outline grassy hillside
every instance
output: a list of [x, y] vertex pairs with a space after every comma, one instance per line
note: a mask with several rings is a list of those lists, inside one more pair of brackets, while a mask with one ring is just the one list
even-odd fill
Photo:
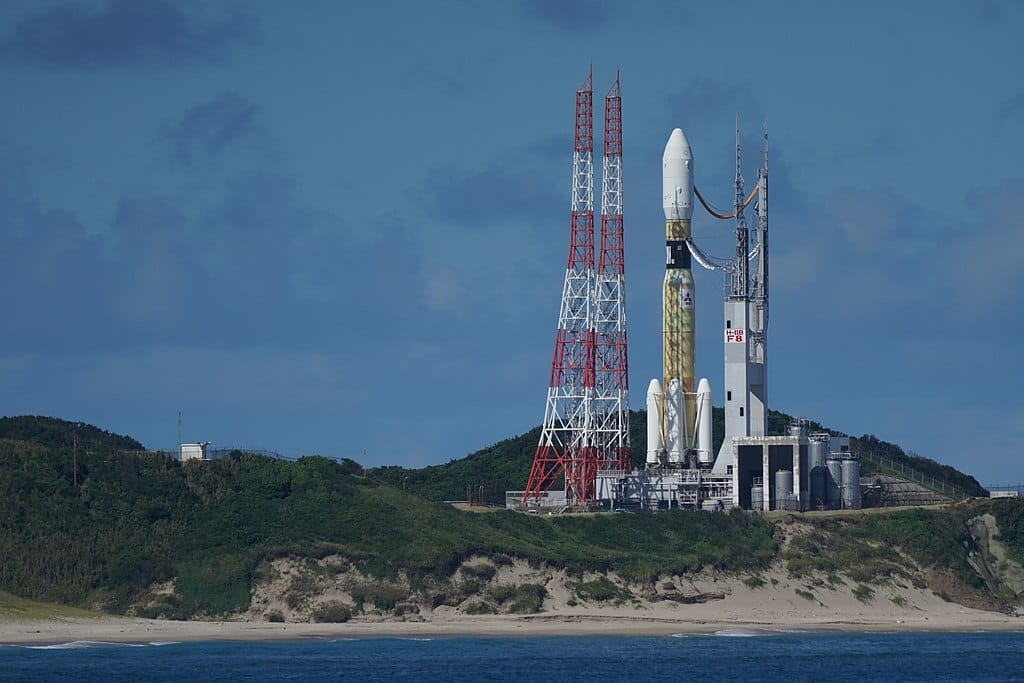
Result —
[[[506, 490], [521, 490], [525, 487], [541, 431], [539, 427], [522, 435], [505, 440], [447, 464], [415, 469], [394, 466], [369, 469], [368, 475], [383, 482], [433, 501], [454, 500], [468, 500], [471, 489], [475, 501], [504, 506], [504, 495]], [[858, 453], [873, 453], [914, 468], [937, 479], [946, 481], [974, 496], [987, 496], [986, 492], [974, 478], [951, 467], [920, 456], [907, 454], [900, 446], [879, 439], [871, 434], [851, 438], [851, 449]], [[646, 411], [630, 411], [630, 437], [635, 465], [642, 465], [646, 452]], [[775, 434], [785, 433], [794, 417], [777, 411], [769, 411], [768, 432]], [[724, 438], [724, 410], [713, 407], [713, 441], [716, 454]], [[846, 435], [812, 421], [809, 426], [812, 431], [826, 431], [836, 435]], [[863, 468], [864, 473], [872, 472], [872, 464], [865, 461]]]
[[370, 479], [353, 463], [310, 457], [291, 462], [241, 454], [218, 461], [180, 463], [155, 455], [124, 455], [114, 451], [80, 453], [76, 485], [69, 450], [7, 439], [0, 444], [0, 589], [25, 597], [124, 612], [150, 585], [175, 578], [175, 593], [155, 614], [180, 617], [234, 612], [248, 607], [254, 574], [263, 561], [286, 555], [313, 556], [340, 554], [380, 575], [405, 574], [444, 577], [472, 554], [503, 554], [561, 566], [617, 571], [634, 577], [711, 567], [734, 571], [762, 566], [775, 552], [770, 524], [749, 515], [643, 515], [543, 518], [504, 512], [486, 515], [464, 513]]
[[[236, 613], [249, 607], [253, 586], [273, 558], [315, 558], [340, 555], [365, 575], [449, 585], [457, 568], [472, 556], [514, 557], [536, 565], [616, 573], [627, 581], [652, 582], [659, 576], [693, 572], [709, 568], [732, 573], [755, 573], [783, 559], [794, 573], [840, 571], [879, 581], [899, 568], [903, 555], [943, 572], [968, 590], [981, 590], [968, 558], [974, 547], [964, 528], [967, 518], [991, 510], [1011, 557], [1024, 559], [1024, 500], [991, 501], [944, 511], [908, 511], [886, 516], [809, 521], [811, 534], [780, 552], [780, 528], [756, 513], [677, 513], [540, 517], [501, 511], [488, 514], [465, 513], [425, 497], [458, 497], [451, 473], [463, 468], [465, 478], [496, 474], [487, 459], [512, 463], [492, 486], [528, 467], [537, 433], [502, 442], [468, 459], [430, 470], [409, 471], [391, 484], [381, 480], [398, 474], [393, 469], [375, 470], [370, 477], [357, 463], [312, 456], [292, 462], [238, 453], [218, 461], [181, 463], [156, 455], [118, 450], [117, 446], [138, 443], [85, 425], [31, 418], [40, 442], [0, 438], [0, 589], [20, 597], [123, 613], [134, 606], [147, 616], [187, 617]], [[152, 602], [151, 588], [173, 579], [173, 591]], [[78, 440], [77, 464], [62, 432], [73, 424], [72, 441]]]

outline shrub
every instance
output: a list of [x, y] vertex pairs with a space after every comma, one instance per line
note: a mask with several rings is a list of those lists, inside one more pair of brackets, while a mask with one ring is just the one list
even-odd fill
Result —
[[762, 588], [766, 583], [762, 577], [754, 575], [743, 579], [743, 583], [748, 587], [752, 589]]
[[314, 622], [321, 623], [343, 623], [349, 621], [352, 616], [351, 608], [339, 602], [328, 602], [316, 608], [313, 612], [312, 617]]
[[516, 586], [509, 584], [498, 584], [489, 588], [487, 594], [490, 599], [499, 604], [502, 604], [506, 602], [516, 595], [517, 591]]
[[873, 600], [874, 594], [874, 590], [868, 586], [859, 583], [852, 591], [853, 595], [861, 602], [867, 604]]
[[582, 600], [592, 600], [600, 602], [623, 599], [631, 595], [626, 591], [622, 590], [606, 577], [599, 577], [598, 579], [589, 582], [569, 583], [570, 587], [574, 590], [576, 596]]
[[525, 614], [531, 614], [541, 612], [543, 601], [547, 594], [546, 590], [543, 586], [535, 584], [523, 584], [517, 587], [515, 596], [508, 608], [510, 613]]
[[281, 623], [285, 622], [284, 615], [278, 610], [271, 610], [266, 613], [265, 617], [268, 622], [275, 623]]
[[488, 604], [481, 602], [474, 602], [467, 605], [465, 609], [466, 613], [472, 615], [494, 614], [498, 611]]
[[408, 594], [403, 588], [386, 584], [366, 583], [368, 584], [359, 584], [349, 589], [349, 592], [357, 606], [361, 609], [366, 602], [372, 603], [377, 610], [384, 611], [392, 611], [398, 602], [407, 598]]

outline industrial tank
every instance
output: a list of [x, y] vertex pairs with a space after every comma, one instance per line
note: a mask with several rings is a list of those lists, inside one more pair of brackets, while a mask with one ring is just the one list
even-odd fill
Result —
[[841, 488], [843, 479], [842, 472], [842, 457], [838, 454], [833, 454], [828, 457], [826, 461], [827, 468], [825, 486], [826, 493], [825, 500], [827, 506], [831, 509], [839, 509], [842, 505]]
[[763, 508], [764, 490], [760, 479], [756, 478], [750, 490], [751, 496], [751, 510], [762, 510]]
[[775, 485], [776, 509], [783, 510], [789, 510], [794, 508], [795, 499], [792, 492], [793, 488], [793, 472], [790, 470], [777, 470], [775, 474]]
[[861, 509], [860, 477], [860, 469], [859, 460], [849, 456], [841, 461], [842, 479], [842, 504], [844, 509]]
[[827, 477], [826, 460], [829, 449], [829, 435], [825, 433], [815, 433], [810, 435], [810, 439], [808, 455], [809, 477], [809, 503], [812, 509], [826, 504], [826, 483]]

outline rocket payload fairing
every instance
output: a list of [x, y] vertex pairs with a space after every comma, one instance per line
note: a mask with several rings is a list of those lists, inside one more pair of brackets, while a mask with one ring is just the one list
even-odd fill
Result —
[[[682, 130], [677, 128], [672, 131], [663, 153], [663, 204], [665, 219], [666, 253], [666, 270], [663, 285], [663, 386], [667, 389], [665, 416], [678, 416], [673, 425], [665, 424], [665, 445], [670, 463], [682, 463], [685, 450], [694, 447], [695, 415], [695, 402], [694, 283], [691, 268], [691, 257], [687, 242], [690, 238], [694, 191], [693, 178], [693, 161], [691, 148]], [[679, 390], [674, 393], [671, 389], [673, 380], [678, 382]]]

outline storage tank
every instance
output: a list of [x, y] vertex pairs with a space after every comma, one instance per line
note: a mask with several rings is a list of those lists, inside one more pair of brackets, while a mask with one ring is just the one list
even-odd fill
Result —
[[807, 432], [806, 424], [803, 420], [794, 422], [789, 425], [789, 433], [791, 437], [802, 438], [806, 438]]
[[826, 459], [829, 452], [830, 439], [828, 433], [815, 433], [810, 435], [810, 440], [808, 452], [809, 482], [809, 504], [812, 509], [817, 508], [826, 504], [826, 482], [827, 478]]
[[852, 457], [847, 457], [841, 461], [842, 479], [842, 504], [844, 509], [861, 509], [860, 472], [859, 460]]
[[760, 478], [756, 478], [750, 490], [751, 496], [751, 510], [763, 510], [764, 489]]
[[841, 508], [842, 504], [841, 489], [843, 479], [842, 472], [842, 459], [839, 454], [829, 455], [826, 461], [825, 501], [827, 506], [831, 509], [836, 509]]
[[775, 485], [776, 509], [783, 510], [788, 510], [793, 509], [795, 500], [793, 494], [793, 472], [790, 470], [777, 470], [775, 474]]

